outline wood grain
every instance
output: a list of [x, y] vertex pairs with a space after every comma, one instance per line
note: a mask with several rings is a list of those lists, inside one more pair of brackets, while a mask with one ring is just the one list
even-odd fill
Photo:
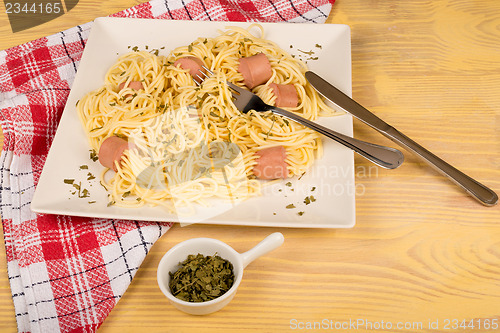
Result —
[[[100, 328], [100, 332], [132, 332], [147, 330], [151, 332], [279, 332], [292, 330], [294, 325], [318, 322], [330, 325], [363, 319], [366, 323], [355, 332], [369, 332], [369, 324], [391, 323], [393, 328], [382, 327], [382, 332], [478, 332], [477, 319], [500, 320], [500, 207], [483, 207], [442, 176], [410, 154], [405, 153], [406, 162], [399, 169], [390, 171], [373, 167], [361, 158], [356, 158], [357, 220], [354, 229], [324, 230], [263, 228], [194, 225], [186, 227], [175, 226], [155, 244], [125, 294]], [[408, 1], [370, 0], [337, 0], [327, 22], [350, 25], [352, 37], [353, 96], [360, 103], [415, 140], [461, 170], [499, 192], [500, 186], [500, 2], [487, 0], [470, 1], [460, 0]], [[237, 295], [230, 305], [218, 313], [201, 317], [187, 315], [174, 309], [161, 294], [156, 282], [156, 267], [162, 255], [176, 243], [194, 237], [203, 236], [221, 239], [243, 253], [273, 231], [281, 231], [285, 237], [285, 245], [248, 265]], [[0, 49], [18, 44], [133, 5], [133, 1], [81, 1], [73, 11], [43, 26], [14, 34], [10, 33], [3, 18], [0, 24]], [[0, 268], [0, 330], [15, 332], [15, 317], [4, 263]], [[355, 120], [355, 136], [361, 139], [391, 146], [392, 142]], [[475, 320], [476, 328], [445, 328], [446, 320]], [[0, 246], [0, 262], [5, 263], [5, 251]], [[408, 329], [397, 329], [397, 323], [407, 324]], [[438, 329], [431, 329], [430, 323], [439, 323]]]

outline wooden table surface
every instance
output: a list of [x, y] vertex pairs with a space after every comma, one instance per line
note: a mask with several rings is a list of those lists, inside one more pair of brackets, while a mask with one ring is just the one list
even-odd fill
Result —
[[[123, 297], [101, 327], [99, 332], [209, 332], [305, 331], [307, 325], [322, 324], [320, 331], [338, 328], [339, 332], [365, 332], [370, 327], [385, 332], [499, 332], [500, 308], [500, 206], [484, 207], [414, 156], [405, 152], [405, 164], [393, 171], [373, 168], [363, 159], [356, 157], [356, 184], [361, 189], [356, 198], [356, 226], [351, 229], [290, 229], [195, 225], [185, 227], [175, 226], [155, 244]], [[500, 193], [500, 1], [484, 0], [415, 0], [395, 1], [337, 0], [327, 22], [350, 25], [352, 36], [353, 95], [355, 99], [412, 138], [461, 170]], [[162, 255], [176, 243], [193, 237], [204, 236], [217, 238], [230, 244], [238, 251], [245, 251], [275, 230], [285, 235], [285, 245], [249, 265], [237, 295], [230, 305], [215, 314], [199, 317], [184, 314], [169, 304], [156, 285], [156, 267]], [[140, 1], [126, 0], [80, 0], [79, 4], [67, 14], [43, 25], [16, 33], [11, 32], [3, 7], [0, 14], [0, 50], [130, 7]], [[0, 331], [16, 332], [15, 318], [6, 269], [5, 249], [0, 241]], [[355, 137], [388, 146], [392, 142], [355, 120]]]

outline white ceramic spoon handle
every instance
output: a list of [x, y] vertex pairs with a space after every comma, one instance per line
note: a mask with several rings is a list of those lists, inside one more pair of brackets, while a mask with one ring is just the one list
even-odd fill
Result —
[[283, 244], [284, 240], [284, 237], [279, 231], [268, 236], [253, 248], [244, 253], [240, 254], [242, 259], [243, 264], [243, 268], [247, 267], [246, 266], [257, 258], [277, 248]]

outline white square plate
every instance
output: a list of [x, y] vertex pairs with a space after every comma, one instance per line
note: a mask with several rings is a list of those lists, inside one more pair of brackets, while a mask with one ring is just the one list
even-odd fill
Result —
[[[89, 149], [83, 128], [78, 118], [75, 104], [84, 94], [101, 86], [106, 72], [121, 54], [128, 52], [136, 45], [140, 49], [161, 49], [160, 54], [167, 54], [178, 46], [187, 45], [199, 37], [217, 37], [218, 31], [230, 26], [248, 27], [251, 23], [178, 21], [117, 18], [97, 18], [94, 23], [58, 128], [37, 186], [31, 205], [33, 211], [42, 213], [119, 219], [262, 226], [314, 228], [344, 228], [353, 227], [355, 223], [355, 203], [354, 158], [352, 151], [329, 139], [323, 138], [324, 154], [303, 177], [285, 180], [264, 188], [263, 195], [232, 205], [218, 205], [214, 208], [200, 208], [197, 215], [189, 217], [181, 217], [171, 214], [159, 207], [126, 208], [107, 206], [107, 194], [98, 179], [103, 167], [90, 159]], [[286, 51], [305, 61], [308, 67], [351, 96], [351, 68], [350, 29], [347, 25], [324, 24], [263, 23], [265, 38], [275, 42]], [[322, 118], [317, 122], [352, 137], [352, 117], [347, 114], [334, 117]], [[80, 193], [70, 184], [65, 183], [65, 179], [75, 179], [75, 183], [81, 184]], [[316, 200], [307, 204], [305, 198], [312, 195]], [[82, 198], [84, 188], [89, 195]], [[88, 179], [89, 174], [95, 175], [95, 179]]]

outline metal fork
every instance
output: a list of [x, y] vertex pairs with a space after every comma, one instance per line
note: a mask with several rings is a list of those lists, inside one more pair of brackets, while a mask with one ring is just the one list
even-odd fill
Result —
[[[233, 103], [240, 112], [246, 113], [252, 110], [263, 112], [269, 111], [287, 118], [314, 130], [326, 136], [351, 149], [372, 162], [377, 165], [387, 169], [394, 169], [398, 167], [403, 163], [404, 157], [402, 153], [396, 149], [370, 143], [353, 138], [337, 132], [295, 114], [289, 111], [267, 104], [259, 97], [253, 93], [230, 82], [226, 82], [230, 89], [233, 97]], [[215, 74], [206, 67], [202, 66], [205, 71], [199, 71], [201, 75], [196, 75], [199, 80], [195, 80], [199, 86], [207, 78]]]

